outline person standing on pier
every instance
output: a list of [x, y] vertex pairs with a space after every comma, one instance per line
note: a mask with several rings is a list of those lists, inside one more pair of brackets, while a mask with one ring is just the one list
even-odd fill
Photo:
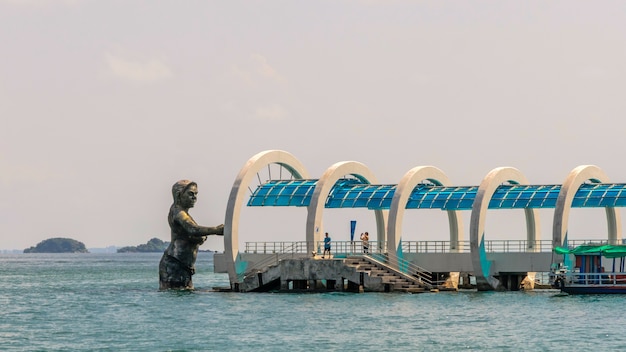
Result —
[[362, 242], [363, 249], [363, 253], [368, 254], [369, 252], [369, 237], [368, 232], [366, 232], [361, 234], [360, 238]]
[[326, 253], [328, 253], [329, 259], [331, 256], [331, 239], [329, 236], [328, 232], [325, 233], [324, 244], [324, 250], [322, 258], [325, 258]]

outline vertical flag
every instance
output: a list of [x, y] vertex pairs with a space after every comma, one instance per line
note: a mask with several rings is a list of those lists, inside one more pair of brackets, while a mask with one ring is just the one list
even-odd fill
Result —
[[356, 220], [351, 220], [350, 223], [350, 237], [351, 241], [354, 241], [354, 237], [356, 226]]

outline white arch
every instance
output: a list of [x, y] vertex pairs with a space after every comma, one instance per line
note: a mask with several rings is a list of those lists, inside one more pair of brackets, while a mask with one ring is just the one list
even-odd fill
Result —
[[[326, 170], [317, 183], [308, 208], [306, 230], [307, 251], [311, 252], [315, 250], [315, 244], [322, 239], [323, 230], [323, 212], [326, 200], [331, 190], [337, 181], [344, 176], [350, 174], [364, 182], [370, 184], [374, 184], [378, 183], [376, 178], [369, 168], [360, 162], [352, 161], [343, 161], [334, 164]], [[385, 224], [387, 215], [387, 211], [379, 210], [375, 210], [377, 233], [377, 241], [385, 241]]]
[[[484, 232], [487, 210], [492, 197], [496, 190], [502, 183], [507, 182], [518, 184], [528, 184], [526, 177], [517, 169], [510, 167], [500, 167], [494, 169], [484, 178], [479, 187], [472, 208], [470, 223], [470, 243], [472, 262], [478, 290], [489, 290], [498, 289], [501, 285], [499, 281], [491, 275], [490, 268], [490, 264], [486, 259], [486, 254], [484, 248], [480, 245], [484, 240]], [[527, 239], [529, 247], [536, 251], [535, 242], [540, 239], [539, 213], [537, 209], [525, 208], [525, 212], [527, 231]]]
[[[553, 224], [553, 248], [562, 246], [568, 230], [568, 221], [573, 199], [576, 193], [582, 184], [588, 180], [594, 183], [608, 183], [609, 179], [602, 169], [594, 165], [582, 165], [575, 168], [569, 173], [560, 190], [555, 208]], [[621, 229], [621, 218], [619, 212], [616, 212], [615, 207], [607, 207], [606, 210], [608, 233], [608, 240], [610, 244], [616, 244], [620, 243], [622, 238]]]
[[237, 262], [239, 257], [238, 238], [238, 227], [240, 214], [247, 188], [260, 170], [271, 164], [276, 164], [280, 165], [289, 171], [295, 179], [309, 179], [309, 174], [300, 161], [291, 154], [285, 151], [279, 150], [268, 150], [259, 153], [250, 158], [242, 168], [236, 178], [232, 187], [227, 206], [224, 224], [224, 246], [227, 269], [231, 285], [237, 282]]
[[[450, 185], [449, 179], [445, 173], [437, 167], [431, 166], [418, 166], [408, 171], [402, 178], [397, 187], [392, 200], [389, 211], [387, 237], [387, 249], [389, 253], [394, 253], [401, 257], [400, 243], [402, 232], [403, 216], [410, 196], [415, 187], [423, 180], [428, 180], [434, 184], [440, 186], [445, 186]], [[462, 219], [460, 211], [447, 210], [450, 233], [450, 250], [457, 253], [460, 249], [458, 244], [462, 240], [463, 232]]]

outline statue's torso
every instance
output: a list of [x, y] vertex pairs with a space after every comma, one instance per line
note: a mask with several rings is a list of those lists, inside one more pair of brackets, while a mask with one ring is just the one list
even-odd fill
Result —
[[204, 241], [203, 237], [192, 236], [185, 228], [181, 222], [184, 221], [190, 222], [187, 226], [198, 226], [190, 215], [186, 211], [176, 208], [172, 208], [168, 217], [168, 221], [171, 229], [171, 242], [165, 253], [177, 259], [189, 267], [193, 267], [196, 259], [199, 247]]

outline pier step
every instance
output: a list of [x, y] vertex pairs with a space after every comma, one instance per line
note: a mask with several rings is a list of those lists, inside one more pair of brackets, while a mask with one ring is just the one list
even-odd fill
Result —
[[411, 293], [418, 293], [427, 292], [427, 290], [425, 288], [417, 286], [412, 286], [410, 287], [406, 287], [394, 288], [394, 291], [404, 292]]
[[357, 272], [361, 272], [371, 277], [380, 277], [384, 285], [389, 285], [390, 290], [402, 292], [413, 292], [413, 293], [430, 291], [428, 290], [432, 289], [417, 279], [399, 273], [382, 263], [372, 260], [365, 256], [349, 257], [344, 262], [346, 265], [354, 267]]

